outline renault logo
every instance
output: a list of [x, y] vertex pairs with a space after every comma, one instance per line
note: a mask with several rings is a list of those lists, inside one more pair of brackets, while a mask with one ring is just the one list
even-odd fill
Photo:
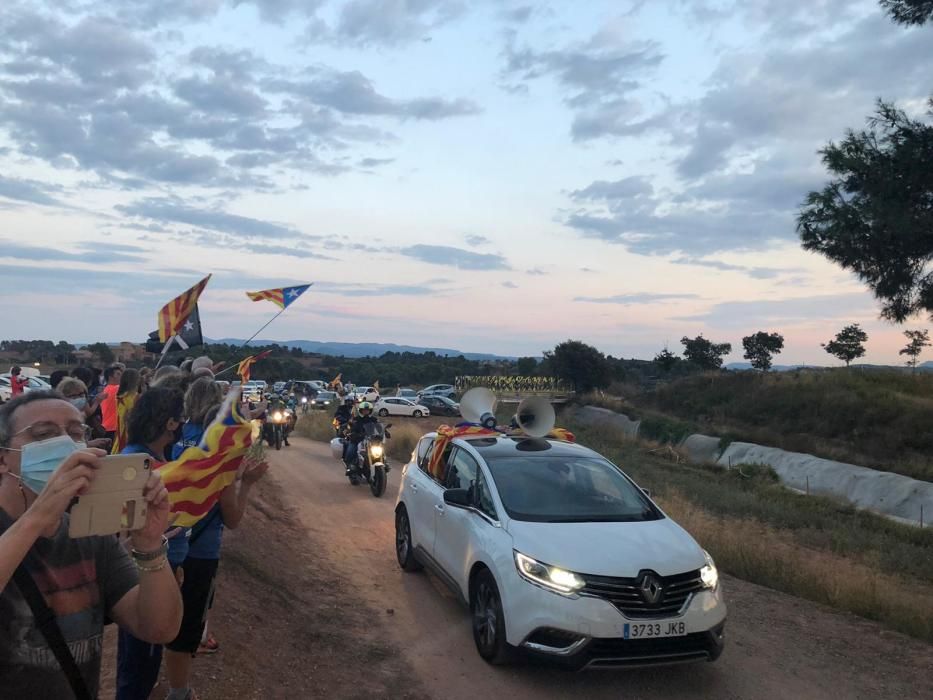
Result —
[[653, 605], [658, 603], [663, 593], [663, 588], [660, 580], [654, 574], [645, 574], [643, 577], [639, 587], [641, 594], [647, 604]]

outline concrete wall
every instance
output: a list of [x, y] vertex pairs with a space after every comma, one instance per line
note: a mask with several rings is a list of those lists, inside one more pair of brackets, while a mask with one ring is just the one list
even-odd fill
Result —
[[797, 453], [750, 443], [735, 442], [729, 445], [717, 461], [723, 467], [742, 463], [767, 465], [774, 469], [783, 484], [797, 490], [843, 498], [857, 507], [869, 509], [883, 514], [915, 522], [919, 520], [922, 503], [925, 523], [933, 517], [933, 483], [914, 479], [901, 475], [820, 458], [807, 454]]

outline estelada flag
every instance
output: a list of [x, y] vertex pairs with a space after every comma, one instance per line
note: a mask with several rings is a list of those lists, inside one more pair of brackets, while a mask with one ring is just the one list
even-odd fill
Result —
[[283, 309], [287, 307], [309, 288], [313, 284], [309, 284], [266, 290], [255, 292], [246, 292], [247, 296], [253, 301], [258, 301], [267, 300], [271, 301]]
[[138, 392], [134, 392], [123, 395], [116, 396], [117, 416], [117, 430], [114, 437], [111, 454], [120, 454], [125, 447], [129, 444], [128, 435], [128, 418], [139, 396]]
[[158, 328], [159, 340], [163, 343], [167, 342], [171, 337], [179, 334], [183, 329], [186, 322], [194, 311], [200, 295], [206, 286], [212, 275], [208, 275], [197, 284], [165, 305], [158, 314]]
[[169, 495], [172, 513], [178, 515], [174, 525], [191, 527], [207, 514], [219, 498], [221, 491], [235, 481], [240, 466], [252, 443], [252, 425], [239, 411], [239, 391], [234, 389], [229, 392], [216, 418], [206, 429], [198, 446], [188, 448], [176, 459], [161, 466], [158, 470]]
[[258, 361], [270, 355], [272, 351], [270, 350], [266, 350], [255, 356], [250, 356], [241, 361], [238, 365], [237, 372], [244, 384], [250, 381], [251, 367], [254, 364]]

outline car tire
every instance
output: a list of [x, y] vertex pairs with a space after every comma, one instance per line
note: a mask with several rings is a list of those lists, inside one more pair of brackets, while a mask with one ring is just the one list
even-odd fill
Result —
[[423, 413], [419, 410], [415, 410], [412, 415], [415, 418], [419, 418], [423, 417]]
[[388, 409], [384, 408], [383, 408], [379, 410], [378, 415], [382, 417], [386, 417], [390, 414], [389, 413]]
[[396, 554], [399, 565], [403, 571], [411, 573], [419, 571], [423, 568], [420, 562], [415, 558], [411, 534], [410, 523], [407, 511], [403, 505], [396, 511]]
[[502, 665], [508, 663], [513, 658], [513, 649], [506, 640], [505, 621], [500, 595], [494, 578], [488, 569], [483, 569], [476, 574], [470, 594], [471, 621], [475, 645], [481, 658], [493, 665]]

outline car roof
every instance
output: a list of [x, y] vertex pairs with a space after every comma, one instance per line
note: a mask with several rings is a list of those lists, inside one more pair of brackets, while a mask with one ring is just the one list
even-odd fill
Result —
[[[452, 443], [471, 446], [487, 461], [504, 458], [517, 455], [526, 456], [537, 454], [545, 454], [549, 456], [568, 457], [592, 457], [606, 459], [597, 452], [580, 444], [568, 442], [551, 438], [535, 438], [524, 436], [488, 435], [490, 436], [466, 436], [455, 438]], [[436, 433], [432, 432], [424, 437], [436, 437]]]

